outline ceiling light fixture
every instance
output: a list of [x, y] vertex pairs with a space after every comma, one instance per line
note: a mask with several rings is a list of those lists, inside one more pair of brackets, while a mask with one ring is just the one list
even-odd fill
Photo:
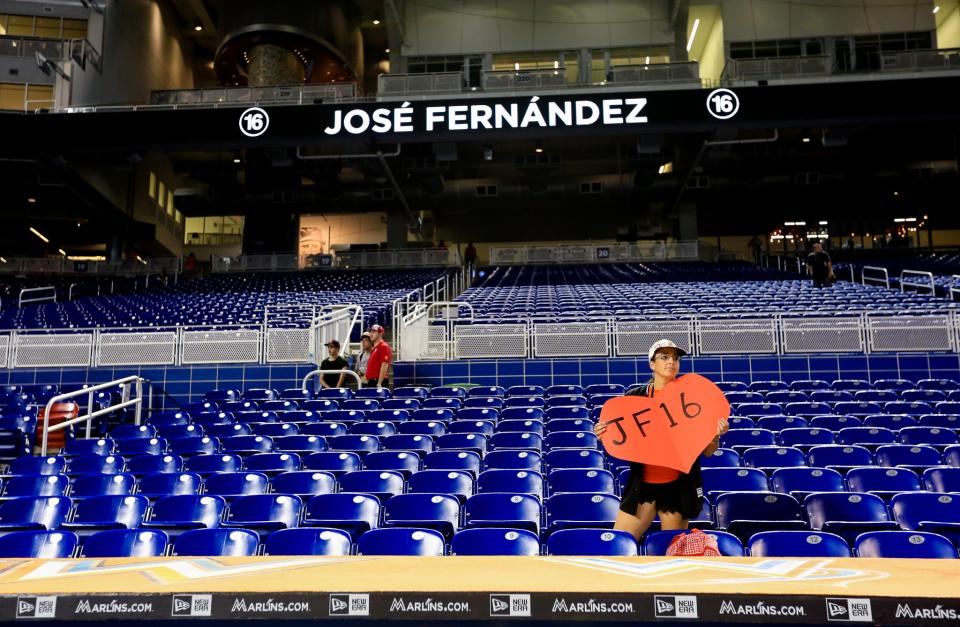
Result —
[[49, 239], [33, 227], [29, 227], [29, 230], [40, 239], [45, 243], [49, 243]]
[[700, 18], [695, 18], [688, 41], [686, 45], [686, 51], [690, 52], [696, 35], [700, 24]]
[[542, 143], [538, 140], [535, 146], [535, 147], [534, 151], [539, 154], [544, 152], [543, 151]]
[[376, 26], [380, 25], [381, 21], [378, 19], [374, 19], [372, 22], [373, 25]]
[[194, 31], [198, 32], [202, 32], [203, 30], [203, 26], [199, 24], [198, 24], [194, 26]]

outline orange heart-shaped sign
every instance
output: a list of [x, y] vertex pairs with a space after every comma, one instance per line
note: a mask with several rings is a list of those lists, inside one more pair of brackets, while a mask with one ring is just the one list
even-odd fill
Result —
[[616, 458], [675, 469], [682, 472], [689, 472], [695, 461], [717, 434], [718, 422], [729, 416], [730, 406], [722, 391], [707, 378], [695, 374], [687, 374], [666, 385], [653, 398], [645, 396], [624, 396], [608, 400], [601, 409], [600, 421], [608, 424], [601, 439], [606, 451]]

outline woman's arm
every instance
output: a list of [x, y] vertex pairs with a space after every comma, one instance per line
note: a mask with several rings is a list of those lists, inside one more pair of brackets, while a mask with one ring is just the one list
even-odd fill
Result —
[[719, 438], [729, 430], [729, 424], [728, 419], [723, 419], [718, 422], [717, 431], [717, 435], [708, 445], [702, 453], [703, 457], [709, 457], [719, 449]]

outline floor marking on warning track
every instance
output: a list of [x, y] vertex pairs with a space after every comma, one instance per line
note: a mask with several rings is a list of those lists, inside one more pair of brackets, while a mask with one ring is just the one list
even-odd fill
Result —
[[[652, 581], [667, 586], [688, 583], [692, 585], [713, 584], [733, 584], [771, 582], [775, 583], [804, 582], [831, 582], [835, 586], [845, 586], [853, 583], [889, 578], [890, 574], [882, 571], [829, 567], [834, 560], [768, 560], [752, 563], [732, 562], [721, 560], [674, 559], [649, 563], [634, 563], [598, 558], [547, 558], [551, 561], [621, 575], [626, 575], [648, 580], [655, 580], [671, 575], [689, 574], [694, 576], [687, 580], [679, 581], [674, 577], [662, 582]], [[724, 575], [717, 577], [716, 571], [722, 571]]]

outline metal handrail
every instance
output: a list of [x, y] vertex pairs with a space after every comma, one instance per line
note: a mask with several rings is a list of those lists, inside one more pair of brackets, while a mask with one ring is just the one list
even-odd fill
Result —
[[322, 375], [327, 374], [349, 374], [357, 380], [358, 390], [363, 388], [363, 381], [359, 375], [359, 374], [349, 369], [334, 370], [330, 369], [318, 369], [307, 373], [303, 379], [301, 389], [306, 392], [310, 392], [307, 386], [308, 380], [314, 377], [318, 378]]
[[[930, 295], [936, 295], [936, 288], [934, 276], [931, 271], [902, 270], [900, 276], [900, 282], [901, 294], [906, 292], [905, 286], [913, 287], [917, 289], [929, 287], [930, 291]], [[923, 278], [928, 279], [921, 283], [907, 282], [912, 277]]]
[[951, 301], [955, 301], [955, 295], [960, 293], [960, 287], [956, 286], [956, 284], [960, 279], [960, 275], [955, 274], [951, 276], [951, 285], [949, 291]]
[[[863, 266], [861, 273], [861, 283], [866, 286], [870, 280], [874, 284], [880, 284], [889, 289], [890, 286], [889, 273], [887, 269], [883, 267], [871, 266]], [[877, 277], [869, 277], [866, 275], [867, 271], [883, 273], [883, 278]]]
[[[124, 378], [51, 397], [45, 406], [41, 447], [41, 455], [46, 456], [48, 449], [48, 436], [51, 431], [58, 431], [81, 422], [86, 422], [86, 438], [91, 437], [91, 423], [93, 419], [130, 406], [135, 406], [135, 424], [140, 426], [142, 409], [144, 378], [137, 376], [129, 376]], [[53, 405], [75, 397], [79, 397], [88, 395], [88, 414], [51, 426], [49, 425], [50, 415]], [[102, 390], [123, 386], [125, 399], [128, 394], [130, 383], [135, 384], [136, 398], [131, 399], [95, 412], [92, 411], [94, 393]]]
[[[19, 300], [19, 306], [21, 307], [26, 304], [52, 302], [56, 303], [56, 288], [53, 286], [43, 286], [45, 287], [25, 288], [20, 291]], [[25, 299], [24, 296], [36, 294], [41, 292], [45, 292], [49, 294], [46, 296], [38, 296], [34, 298]], [[48, 293], [52, 290], [52, 294]]]

